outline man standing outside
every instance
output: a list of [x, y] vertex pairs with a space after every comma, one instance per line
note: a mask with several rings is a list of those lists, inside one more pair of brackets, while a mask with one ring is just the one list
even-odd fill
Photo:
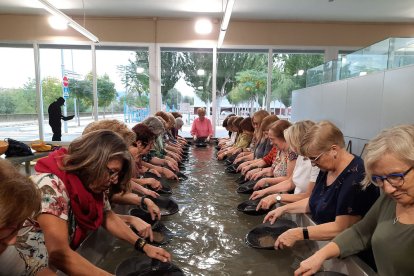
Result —
[[193, 122], [191, 130], [191, 136], [192, 134], [194, 140], [209, 142], [211, 137], [212, 137], [213, 133], [211, 121], [207, 118], [205, 117], [206, 113], [205, 109], [201, 108], [197, 109], [198, 118], [196, 118]]
[[66, 117], [62, 115], [61, 106], [63, 106], [65, 102], [65, 100], [63, 97], [59, 97], [56, 101], [50, 104], [48, 108], [49, 118], [49, 125], [51, 126], [53, 134], [52, 141], [61, 141], [61, 120], [67, 121], [73, 119], [74, 115], [70, 116], [66, 116]]

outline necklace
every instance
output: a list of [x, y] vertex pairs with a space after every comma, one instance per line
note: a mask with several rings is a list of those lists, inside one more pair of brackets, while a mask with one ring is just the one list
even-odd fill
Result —
[[396, 216], [393, 221], [393, 225], [395, 225], [399, 220], [399, 216]]

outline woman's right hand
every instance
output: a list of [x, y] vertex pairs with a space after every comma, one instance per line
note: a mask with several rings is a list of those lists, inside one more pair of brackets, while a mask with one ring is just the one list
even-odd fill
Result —
[[269, 212], [265, 217], [263, 221], [263, 223], [267, 222], [268, 221], [271, 223], [269, 224], [274, 224], [275, 220], [284, 214], [283, 207], [279, 207]]
[[299, 267], [294, 273], [295, 276], [309, 276], [315, 274], [320, 269], [322, 265], [325, 260], [322, 256], [318, 256], [318, 252], [317, 252], [311, 256], [307, 259], [301, 262]]
[[269, 209], [272, 205], [276, 203], [275, 195], [270, 195], [263, 198], [262, 198], [257, 206], [256, 210], [264, 209], [265, 210]]
[[159, 260], [163, 262], [171, 262], [171, 255], [165, 250], [161, 248], [148, 244], [146, 244], [143, 248], [143, 250], [148, 257], [153, 258]]

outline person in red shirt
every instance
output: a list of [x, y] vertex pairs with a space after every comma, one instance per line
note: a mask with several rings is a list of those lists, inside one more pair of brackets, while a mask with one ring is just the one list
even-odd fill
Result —
[[192, 134], [194, 140], [200, 140], [208, 142], [213, 135], [212, 125], [210, 120], [209, 119], [205, 117], [206, 113], [205, 109], [201, 108], [197, 109], [198, 118], [196, 118], [193, 122], [191, 130], [191, 136]]

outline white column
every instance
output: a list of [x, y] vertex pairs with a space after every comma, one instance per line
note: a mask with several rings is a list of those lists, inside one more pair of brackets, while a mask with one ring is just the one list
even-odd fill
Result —
[[44, 118], [42, 89], [40, 71], [40, 60], [39, 45], [36, 43], [33, 44], [34, 54], [35, 75], [36, 85], [36, 99], [38, 120], [39, 132], [39, 139], [44, 140], [44, 124], [43, 126]]
[[271, 96], [272, 82], [272, 78], [273, 60], [273, 56], [272, 49], [269, 49], [268, 52], [268, 71], [267, 82], [266, 101], [266, 110], [270, 112], [270, 102]]
[[213, 114], [212, 119], [213, 135], [215, 138], [216, 134], [216, 120], [217, 116], [220, 116], [217, 113], [217, 101], [216, 97], [217, 85], [216, 81], [217, 75], [217, 48], [215, 47], [213, 47], [213, 52], [212, 77], [212, 110]]
[[97, 121], [98, 119], [98, 103], [97, 84], [97, 80], [96, 61], [96, 52], [95, 45], [93, 44], [91, 45], [92, 57], [92, 64], [93, 86], [93, 112], [94, 120]]

